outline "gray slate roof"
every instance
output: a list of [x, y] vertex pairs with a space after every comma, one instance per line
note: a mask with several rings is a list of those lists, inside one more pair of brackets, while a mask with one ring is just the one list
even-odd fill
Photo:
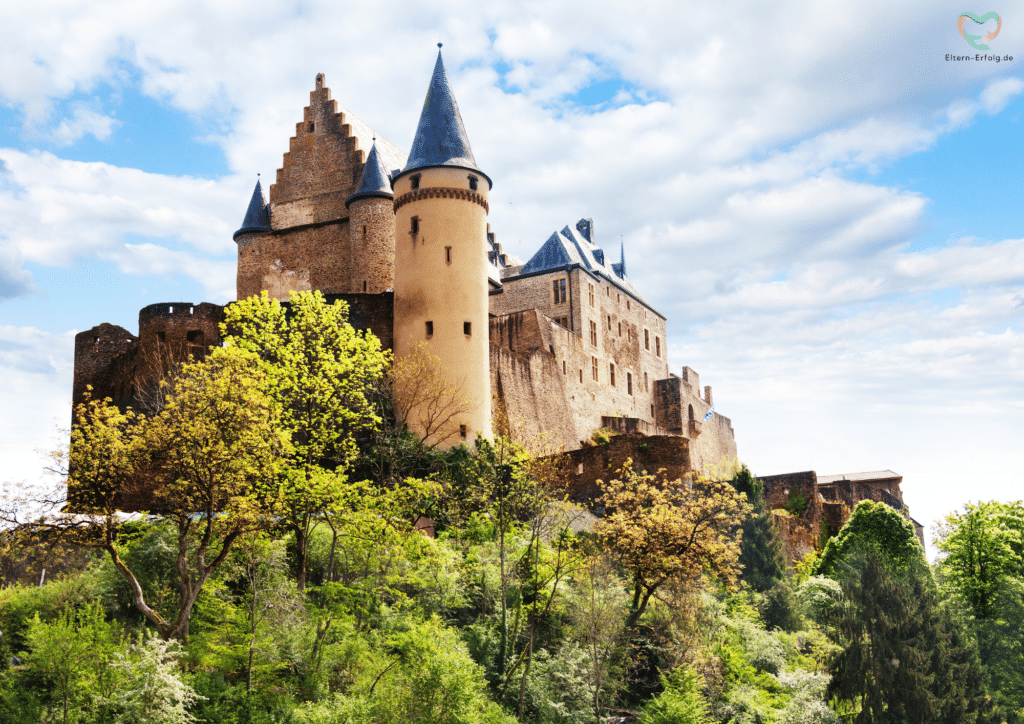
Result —
[[375, 197], [382, 198], [393, 198], [388, 170], [385, 166], [374, 142], [364, 166], [357, 189], [346, 201], [346, 209], [354, 201], [365, 198]]
[[646, 302], [625, 275], [624, 249], [620, 250], [620, 263], [608, 263], [604, 251], [593, 242], [593, 222], [589, 219], [581, 219], [573, 229], [567, 226], [560, 232], [553, 233], [528, 262], [515, 273], [519, 276], [528, 276], [563, 269], [568, 265], [577, 265], [595, 274], [605, 277], [613, 284], [645, 304]]
[[458, 107], [450, 86], [441, 55], [440, 49], [410, 153], [402, 174], [415, 169], [442, 166], [451, 166], [475, 171], [488, 180], [489, 187], [492, 182], [476, 164]]
[[269, 207], [263, 195], [261, 184], [258, 179], [245, 216], [240, 229], [234, 233], [233, 238], [237, 240], [238, 236], [249, 233], [261, 233], [271, 230]]

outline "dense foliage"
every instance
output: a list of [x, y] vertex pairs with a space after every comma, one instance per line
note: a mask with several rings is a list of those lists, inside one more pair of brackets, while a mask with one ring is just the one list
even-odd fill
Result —
[[[68, 457], [75, 515], [58, 512], [18, 519], [15, 500], [0, 506], [10, 525], [0, 536], [0, 724], [126, 722], [239, 724], [472, 723], [582, 724], [613, 719], [654, 724], [802, 724], [865, 721], [990, 722], [1003, 707], [1012, 722], [1021, 715], [1020, 625], [1024, 618], [1016, 509], [979, 506], [949, 519], [939, 541], [946, 554], [936, 584], [902, 515], [883, 506], [860, 506], [823, 554], [786, 571], [759, 483], [744, 467], [731, 484], [666, 478], [627, 465], [610, 473], [591, 512], [566, 501], [558, 459], [536, 456], [503, 435], [443, 453], [404, 430], [410, 403], [393, 397], [416, 389], [449, 415], [452, 390], [435, 388], [428, 356], [396, 371], [371, 337], [354, 333], [344, 322], [345, 309], [312, 295], [294, 295], [288, 308], [263, 298], [240, 304], [228, 315], [228, 345], [171, 373], [146, 416], [95, 399], [80, 408]], [[980, 540], [1004, 540], [999, 575], [974, 565]], [[119, 514], [127, 502], [141, 515]]]

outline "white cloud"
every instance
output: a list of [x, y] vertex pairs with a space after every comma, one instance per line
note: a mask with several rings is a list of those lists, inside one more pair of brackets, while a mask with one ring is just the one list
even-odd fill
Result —
[[991, 82], [983, 91], [980, 98], [987, 113], [993, 115], [1003, 110], [1009, 102], [1024, 90], [1024, 81], [1016, 77], [1011, 77]]
[[51, 140], [59, 146], [66, 146], [71, 145], [86, 135], [92, 135], [99, 140], [106, 140], [111, 134], [113, 129], [120, 124], [115, 118], [99, 113], [82, 106], [77, 106], [74, 110], [72, 117], [61, 121], [60, 125], [49, 134]]

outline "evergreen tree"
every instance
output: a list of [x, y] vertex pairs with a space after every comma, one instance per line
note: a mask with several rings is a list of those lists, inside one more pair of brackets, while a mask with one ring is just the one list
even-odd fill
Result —
[[986, 691], [986, 682], [974, 642], [964, 634], [964, 629], [938, 602], [937, 590], [923, 561], [896, 571], [876, 547], [862, 543], [846, 553], [840, 578], [845, 598], [833, 612], [830, 634], [844, 648], [832, 662], [829, 695], [854, 704], [859, 710], [853, 722], [879, 724], [929, 722], [987, 724], [1001, 721]]
[[763, 485], [744, 464], [730, 482], [737, 491], [745, 494], [751, 507], [751, 513], [741, 522], [742, 540], [739, 562], [742, 568], [740, 579], [758, 592], [767, 592], [785, 579], [785, 566], [781, 553], [780, 542], [776, 533], [771, 514], [766, 508], [763, 496]]

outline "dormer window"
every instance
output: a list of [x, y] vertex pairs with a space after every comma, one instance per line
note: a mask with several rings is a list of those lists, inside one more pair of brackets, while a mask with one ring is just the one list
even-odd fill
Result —
[[474, 191], [478, 190], [478, 178], [472, 175], [468, 175], [469, 184], [469, 188]]
[[411, 189], [415, 190], [420, 188], [420, 184], [421, 174], [416, 174], [410, 177], [411, 185]]

